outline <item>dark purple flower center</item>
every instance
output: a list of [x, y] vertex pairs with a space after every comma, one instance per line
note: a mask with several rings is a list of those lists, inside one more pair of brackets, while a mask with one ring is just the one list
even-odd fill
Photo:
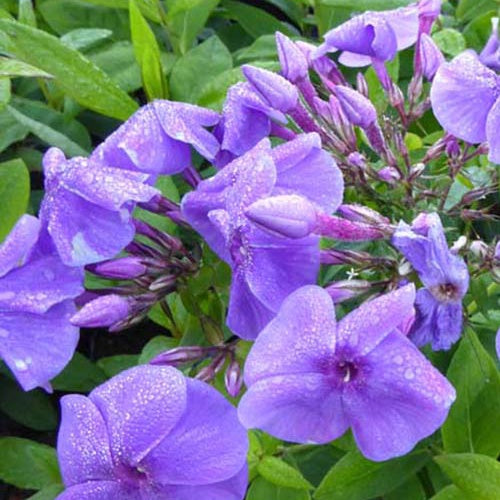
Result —
[[229, 249], [233, 262], [235, 266], [239, 266], [243, 264], [248, 259], [247, 239], [244, 233], [243, 228], [239, 228], [234, 231], [232, 236], [230, 244]]
[[345, 383], [351, 382], [357, 377], [359, 370], [355, 363], [350, 361], [339, 361], [335, 367], [337, 374], [342, 380]]
[[441, 284], [431, 288], [431, 292], [439, 301], [444, 302], [448, 302], [453, 301], [460, 300], [460, 292], [457, 286], [451, 283], [444, 283], [446, 284]]

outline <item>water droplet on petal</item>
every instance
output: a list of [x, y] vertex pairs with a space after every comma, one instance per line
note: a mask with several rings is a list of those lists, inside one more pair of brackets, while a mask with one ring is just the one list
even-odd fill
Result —
[[48, 269], [45, 269], [43, 272], [43, 274], [47, 280], [51, 281], [54, 280], [55, 276], [55, 274], [52, 270]]
[[412, 369], [409, 368], [405, 370], [404, 375], [405, 379], [410, 380], [412, 380], [415, 376], [415, 375]]
[[403, 357], [400, 355], [398, 355], [394, 357], [393, 360], [395, 364], [400, 365], [403, 363]]
[[14, 360], [14, 364], [17, 370], [18, 369], [20, 371], [26, 371], [28, 368], [28, 366], [25, 361], [21, 359], [16, 359], [18, 360]]
[[2, 328], [0, 328], [0, 338], [7, 338], [9, 335], [9, 331], [6, 330]]
[[7, 291], [3, 292], [0, 292], [0, 300], [10, 300], [14, 298], [15, 298], [16, 295], [15, 292]]

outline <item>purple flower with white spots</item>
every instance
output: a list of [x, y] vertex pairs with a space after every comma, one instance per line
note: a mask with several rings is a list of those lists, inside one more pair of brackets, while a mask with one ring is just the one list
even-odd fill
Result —
[[67, 160], [61, 151], [56, 148], [50, 148], [43, 158], [46, 192], [40, 212], [42, 223], [47, 225], [48, 230], [65, 265], [80, 266], [105, 260], [114, 256], [126, 246], [134, 237], [135, 229], [131, 219], [131, 212], [136, 202], [147, 202], [159, 192], [147, 184], [148, 174], [104, 166], [90, 159], [79, 157]]
[[73, 299], [83, 292], [83, 269], [67, 267], [62, 263], [46, 233], [41, 229], [39, 220], [29, 215], [23, 215], [0, 247], [0, 356], [10, 368], [23, 388], [27, 391], [39, 386], [50, 390], [49, 381], [61, 371], [72, 357], [79, 337], [78, 328], [72, 325], [68, 320], [76, 311]]
[[167, 175], [178, 173], [191, 165], [191, 146], [201, 155], [210, 160], [214, 159], [219, 149], [219, 141], [205, 128], [216, 125], [221, 117], [216, 112], [190, 104], [161, 100], [157, 100], [141, 108], [111, 135], [92, 153], [91, 160], [103, 165], [122, 169], [142, 172], [154, 175], [162, 174]]
[[415, 304], [416, 310], [416, 317], [410, 333], [410, 338], [419, 346], [424, 345], [430, 342], [434, 350], [445, 350], [450, 348], [460, 337], [462, 329], [462, 299], [468, 289], [469, 277], [467, 267], [462, 258], [450, 252], [446, 240], [441, 222], [437, 214], [420, 214], [409, 227], [404, 221], [399, 224], [392, 239], [393, 244], [410, 262], [418, 274], [425, 288], [418, 290]]
[[418, 7], [413, 4], [409, 6], [387, 11], [377, 12], [368, 11], [351, 19], [326, 33], [324, 43], [317, 49], [316, 56], [322, 55], [340, 50], [342, 53], [339, 58], [339, 62], [349, 67], [359, 67], [369, 65], [374, 60], [381, 62], [392, 60], [398, 51], [408, 48], [416, 42], [418, 35]]
[[337, 324], [332, 300], [326, 291], [316, 286], [307, 286], [296, 291], [285, 300], [278, 314], [258, 337], [246, 361], [244, 376], [248, 390], [240, 401], [238, 413], [243, 424], [250, 428], [258, 428], [283, 440], [302, 443], [326, 443], [340, 436], [350, 427], [362, 453], [371, 460], [382, 461], [407, 453], [422, 439], [430, 435], [442, 425], [455, 398], [455, 391], [449, 383], [398, 329], [402, 322], [411, 315], [415, 296], [414, 287], [410, 285], [365, 303], [350, 313]]
[[450, 62], [441, 64], [434, 78], [430, 93], [433, 112], [437, 119], [446, 131], [461, 139], [471, 143], [479, 143], [487, 141], [489, 146], [489, 153], [488, 157], [492, 162], [500, 163], [500, 136], [497, 132], [500, 128], [500, 78], [494, 71], [483, 64], [474, 51], [468, 50], [457, 56]]
[[333, 212], [342, 201], [343, 185], [341, 173], [329, 155], [321, 149], [320, 138], [315, 134], [305, 134], [272, 150], [268, 140], [263, 140], [249, 152], [229, 164], [213, 177], [200, 183], [197, 190], [185, 196], [182, 203], [182, 211], [188, 222], [200, 233], [215, 252], [232, 267], [233, 274], [227, 323], [229, 327], [240, 337], [253, 339], [274, 315], [283, 300], [294, 290], [306, 284], [314, 283], [319, 269], [319, 237], [311, 235], [294, 239], [270, 234], [256, 226], [246, 215], [246, 209], [256, 200], [271, 196], [295, 194], [306, 198], [327, 213]]
[[58, 500], [108, 500], [113, 497], [122, 500], [192, 500], [196, 498], [207, 500], [243, 500], [248, 480], [246, 461], [248, 443], [246, 431], [238, 421], [235, 408], [217, 391], [203, 382], [187, 378], [173, 367], [144, 365], [123, 372], [92, 391], [89, 396], [71, 395], [62, 398], [62, 423], [59, 431], [57, 448], [62, 477], [67, 489], [58, 496]]

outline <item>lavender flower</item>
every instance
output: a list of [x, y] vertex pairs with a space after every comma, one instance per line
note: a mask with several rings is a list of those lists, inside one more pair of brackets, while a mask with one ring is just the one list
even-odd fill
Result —
[[118, 322], [127, 318], [131, 311], [131, 300], [125, 297], [113, 294], [98, 297], [86, 303], [71, 319], [71, 323], [77, 326], [91, 328], [98, 327], [111, 326]]
[[399, 330], [398, 326], [411, 315], [415, 294], [413, 285], [409, 285], [363, 304], [336, 324], [333, 303], [327, 292], [316, 286], [307, 286], [296, 291], [285, 300], [278, 314], [259, 336], [246, 361], [244, 376], [248, 390], [241, 400], [238, 411], [241, 422], [249, 428], [259, 428], [284, 441], [326, 443], [340, 436], [350, 427], [361, 452], [370, 460], [381, 461], [407, 453], [422, 439], [431, 434], [442, 425], [455, 398], [455, 390]]
[[483, 64], [496, 71], [500, 71], [500, 40], [498, 30], [499, 18], [494, 16], [491, 20], [492, 26], [492, 32], [488, 40], [483, 49], [479, 55], [479, 59]]
[[56, 148], [50, 148], [43, 158], [46, 194], [42, 204], [40, 215], [42, 222], [47, 225], [50, 234], [64, 263], [73, 266], [80, 266], [101, 261], [113, 257], [133, 239], [135, 232], [130, 216], [135, 202], [144, 202], [149, 200], [159, 192], [145, 183], [149, 176], [143, 173], [124, 170], [100, 165], [91, 159], [80, 157], [67, 160], [62, 152]]
[[439, 216], [434, 214], [420, 214], [409, 227], [405, 222], [400, 222], [392, 239], [393, 245], [401, 251], [414, 267], [425, 287], [418, 291], [415, 304], [416, 310], [416, 318], [410, 333], [410, 337], [419, 347], [430, 342], [434, 350], [448, 349], [459, 339], [462, 329], [462, 299], [468, 289], [469, 277], [467, 268], [463, 260], [449, 251]]
[[23, 215], [0, 247], [0, 356], [10, 368], [23, 388], [28, 391], [38, 386], [50, 389], [49, 381], [60, 372], [72, 357], [79, 337], [78, 329], [69, 323], [69, 319], [76, 310], [73, 299], [83, 292], [83, 269], [67, 267], [63, 264], [55, 251], [47, 234], [40, 230], [40, 222], [33, 216]]
[[191, 146], [207, 159], [213, 160], [219, 149], [219, 144], [215, 137], [204, 128], [216, 125], [220, 118], [216, 112], [190, 104], [161, 100], [157, 100], [141, 108], [98, 147], [91, 156], [92, 161], [102, 165], [156, 175], [160, 174], [169, 175], [180, 172], [191, 165]]
[[62, 422], [59, 433], [57, 448], [62, 477], [67, 489], [59, 496], [58, 500], [108, 500], [112, 498], [127, 500], [174, 498], [180, 500], [199, 498], [214, 500], [243, 500], [247, 485], [246, 453], [248, 446], [246, 432], [238, 421], [235, 409], [216, 390], [202, 382], [184, 377], [182, 373], [171, 367], [144, 365], [125, 371], [92, 391], [89, 396], [71, 395], [62, 398]]
[[404, 49], [412, 45], [416, 42], [418, 34], [418, 7], [413, 4], [409, 6], [397, 9], [379, 12], [368, 11], [353, 18], [325, 34], [325, 42], [317, 49], [316, 56], [331, 52], [342, 51], [338, 61], [347, 66], [355, 67], [366, 66], [374, 60], [381, 62], [388, 61], [394, 58], [396, 52]]
[[444, 56], [431, 37], [424, 33], [421, 36], [419, 41], [420, 47], [419, 53], [422, 74], [429, 80], [433, 79], [439, 67], [445, 60]]
[[254, 201], [271, 196], [293, 194], [306, 198], [329, 214], [341, 203], [343, 185], [341, 173], [327, 153], [322, 151], [319, 137], [315, 134], [305, 134], [272, 150], [268, 140], [263, 140], [250, 151], [228, 165], [212, 178], [200, 183], [197, 190], [185, 196], [182, 203], [182, 211], [188, 222], [200, 233], [215, 252], [232, 267], [233, 272], [227, 325], [238, 335], [244, 338], [254, 338], [273, 316], [286, 296], [294, 290], [306, 284], [315, 282], [319, 266], [318, 236], [311, 236], [295, 239], [272, 235], [260, 229], [247, 217], [246, 210]]
[[500, 163], [500, 137], [498, 133], [500, 126], [500, 78], [495, 72], [482, 64], [475, 52], [468, 50], [454, 58], [451, 62], [441, 64], [434, 78], [430, 93], [433, 111], [437, 119], [446, 131], [461, 139], [473, 143], [489, 142], [489, 158], [492, 162]]

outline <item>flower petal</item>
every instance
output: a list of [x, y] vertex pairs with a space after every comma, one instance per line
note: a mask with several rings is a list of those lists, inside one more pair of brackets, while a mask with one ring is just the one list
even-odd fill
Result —
[[472, 51], [465, 51], [450, 62], [441, 64], [434, 78], [430, 94], [433, 111], [437, 119], [446, 131], [461, 139], [475, 144], [486, 140], [486, 122], [489, 113], [500, 93], [500, 85], [498, 76], [479, 61], [476, 53]]
[[321, 360], [334, 353], [335, 345], [335, 335], [336, 331], [335, 314], [333, 303], [328, 293], [319, 287], [310, 285], [303, 287], [291, 294], [283, 303], [277, 315], [259, 335], [247, 358], [244, 371], [245, 383], [248, 387], [264, 378], [288, 374], [319, 373], [321, 369]]
[[393, 332], [365, 357], [371, 368], [363, 386], [353, 384], [344, 389], [343, 398], [343, 406], [351, 424], [356, 442], [364, 455], [371, 460], [381, 461], [406, 454], [422, 439], [436, 431], [445, 421], [450, 407], [455, 398], [455, 391], [446, 379], [418, 350], [409, 340], [398, 332]]
[[500, 128], [500, 97], [499, 97], [489, 112], [486, 124], [486, 137], [488, 141], [489, 150], [488, 159], [494, 163], [500, 164], [500, 136], [499, 132]]
[[238, 409], [238, 414], [241, 421], [247, 428], [258, 428], [280, 439], [287, 441], [302, 443], [326, 443], [342, 435], [348, 429], [348, 423], [344, 415], [341, 399], [341, 391], [330, 383], [329, 379], [324, 375], [316, 373], [303, 373], [297, 374], [278, 375], [262, 379], [251, 385], [240, 401]]
[[70, 324], [69, 318], [75, 313], [76, 309], [72, 301], [65, 301], [54, 306], [42, 315], [19, 312], [12, 313], [0, 311], [0, 355], [12, 371], [24, 390], [30, 390], [38, 386], [44, 387], [54, 377], [60, 373], [73, 356], [79, 337], [79, 329]]
[[61, 424], [58, 435], [57, 452], [63, 480], [65, 485], [69, 486], [90, 481], [109, 480], [113, 478], [113, 465], [106, 426], [102, 416], [96, 406], [87, 397], [80, 395], [66, 395], [61, 400], [61, 407], [62, 411]]
[[378, 345], [390, 332], [396, 328], [407, 318], [412, 315], [415, 298], [415, 286], [411, 284], [366, 302], [351, 312], [338, 323], [338, 346], [343, 348], [348, 347], [359, 355], [366, 355]]
[[209, 385], [197, 380], [186, 379], [187, 389], [187, 400], [184, 413], [176, 425], [141, 462], [156, 481], [166, 485], [201, 485], [228, 480], [240, 472], [245, 463], [248, 446], [247, 433], [238, 420], [235, 408], [218, 392]]
[[90, 481], [90, 482], [78, 484], [67, 489], [59, 495], [58, 494], [57, 500], [109, 500], [113, 498], [124, 500], [142, 500], [139, 490], [132, 490], [117, 482], [113, 481]]
[[171, 367], [142, 365], [122, 372], [91, 392], [89, 397], [102, 414], [109, 432], [111, 451], [115, 461], [134, 467], [157, 446], [171, 431], [181, 418], [186, 407], [186, 382], [181, 372]]

